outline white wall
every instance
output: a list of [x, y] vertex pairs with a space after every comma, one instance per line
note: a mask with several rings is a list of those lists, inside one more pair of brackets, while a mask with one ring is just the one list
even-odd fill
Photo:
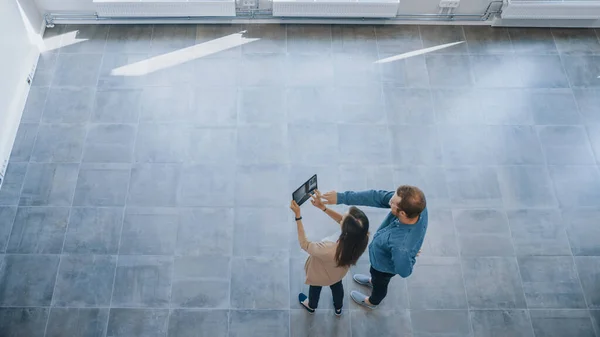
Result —
[[[92, 0], [27, 0], [36, 2], [42, 13], [48, 12], [59, 11], [94, 12], [94, 8]], [[400, 0], [400, 6], [399, 13], [404, 14], [438, 14], [438, 8], [439, 0]], [[455, 13], [470, 14], [482, 14], [492, 0], [461, 0], [461, 4]], [[259, 1], [262, 3], [266, 3], [266, 1]]]
[[16, 0], [0, 0], [0, 56], [0, 101], [0, 177], [4, 174], [8, 158], [10, 154], [29, 88], [26, 79], [32, 67], [37, 61], [38, 53], [37, 49], [30, 41], [30, 34], [23, 20]]

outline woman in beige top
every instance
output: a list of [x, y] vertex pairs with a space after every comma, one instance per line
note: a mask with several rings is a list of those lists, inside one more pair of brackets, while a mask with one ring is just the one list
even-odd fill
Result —
[[294, 213], [297, 226], [299, 244], [309, 255], [305, 264], [306, 279], [305, 283], [309, 285], [309, 294], [308, 298], [304, 293], [299, 293], [299, 302], [308, 312], [313, 313], [317, 307], [322, 287], [327, 285], [331, 288], [336, 316], [341, 315], [344, 295], [342, 280], [351, 265], [355, 265], [359, 258], [365, 250], [368, 244], [368, 234], [369, 224], [367, 216], [356, 207], [350, 207], [348, 212], [342, 215], [328, 208], [322, 203], [321, 195], [318, 189], [311, 199], [312, 205], [322, 210], [341, 226], [341, 233], [336, 242], [323, 241], [319, 242], [311, 242], [307, 240], [302, 222], [300, 206], [292, 200], [290, 208]]

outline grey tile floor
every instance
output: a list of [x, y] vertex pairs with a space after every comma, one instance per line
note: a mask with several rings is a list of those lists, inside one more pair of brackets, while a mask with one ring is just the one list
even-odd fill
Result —
[[[66, 26], [46, 31], [46, 40], [53, 49], [42, 55], [20, 127], [0, 199], [0, 335], [14, 337], [355, 336], [600, 337], [600, 32], [592, 30], [555, 30], [444, 26], [156, 26]], [[343, 318], [334, 317], [327, 289], [316, 315], [308, 316], [294, 300], [302, 289], [304, 255], [296, 245], [294, 224], [287, 206], [291, 191], [313, 173], [319, 174], [321, 189], [392, 189], [401, 183], [420, 185], [428, 196], [431, 221], [423, 252], [410, 279], [394, 278], [389, 295], [379, 310], [368, 313], [347, 300]], [[335, 226], [319, 211], [306, 207], [304, 216], [309, 237], [316, 239], [335, 233]], [[375, 225], [386, 213], [369, 209], [368, 214]], [[366, 253], [354, 271], [368, 270]], [[358, 287], [346, 277], [346, 293]]]

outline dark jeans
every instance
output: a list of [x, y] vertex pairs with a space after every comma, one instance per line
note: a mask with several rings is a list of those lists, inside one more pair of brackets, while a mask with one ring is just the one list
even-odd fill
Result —
[[382, 300], [386, 297], [389, 283], [391, 279], [396, 274], [391, 274], [383, 272], [377, 271], [371, 265], [370, 270], [371, 278], [371, 282], [373, 287], [371, 295], [369, 298], [369, 302], [374, 305], [379, 305]]
[[[344, 291], [342, 281], [340, 281], [330, 286], [333, 298], [334, 306], [336, 310], [342, 309], [343, 303]], [[321, 286], [312, 286], [312, 284], [309, 288], [309, 307], [313, 309], [317, 308], [320, 297], [320, 295], [322, 288]]]

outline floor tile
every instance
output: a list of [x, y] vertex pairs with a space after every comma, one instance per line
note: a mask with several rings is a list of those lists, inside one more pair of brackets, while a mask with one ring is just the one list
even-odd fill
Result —
[[392, 110], [393, 101], [396, 93], [392, 91], [384, 91], [383, 96], [380, 86], [370, 88], [355, 86], [338, 86], [332, 100], [337, 104], [336, 110], [337, 114], [336, 122], [343, 123], [374, 124], [382, 124], [386, 122], [386, 109], [383, 104], [391, 105], [387, 110]]
[[0, 308], [0, 334], [4, 336], [42, 336], [44, 335], [49, 309], [47, 308]]
[[236, 126], [238, 117], [237, 89], [233, 87], [223, 87], [221, 88], [214, 87], [210, 88], [199, 88], [194, 91], [192, 101], [192, 108], [193, 118], [191, 121], [197, 125], [210, 127], [225, 126]]
[[234, 217], [234, 213], [233, 209], [223, 208], [196, 208], [194, 209], [181, 209], [178, 231], [176, 249], [175, 251], [177, 255], [199, 255], [216, 254], [226, 256], [231, 255], [233, 245]]
[[193, 92], [191, 88], [178, 86], [169, 86], [167, 87], [157, 87], [145, 88], [142, 93], [141, 100], [141, 109], [140, 122], [170, 123], [173, 122], [187, 123], [191, 113], [191, 105]]
[[532, 324], [536, 337], [556, 337], [570, 335], [585, 337], [594, 337], [594, 332], [591, 320], [587, 310], [530, 310]]
[[591, 145], [593, 149], [595, 158], [597, 163], [600, 163], [600, 125], [590, 125], [586, 127], [587, 134], [589, 138]]
[[46, 52], [40, 54], [36, 68], [36, 71], [32, 83], [32, 87], [46, 87], [50, 86], [53, 80], [56, 68], [56, 64], [58, 57], [58, 53]]
[[[117, 307], [150, 307], [155, 308], [168, 306], [171, 294], [173, 260], [171, 257], [149, 256], [120, 256], [118, 261], [111, 304]], [[111, 324], [109, 321], [109, 336], [119, 335], [115, 333], [111, 334]], [[124, 336], [130, 336], [128, 331]], [[141, 322], [136, 317], [135, 321]], [[114, 309], [111, 312], [111, 318], [113, 313]]]
[[338, 115], [338, 104], [330, 97], [334, 97], [335, 93], [334, 89], [330, 87], [316, 87], [314, 88], [297, 87], [293, 88], [287, 88], [285, 94], [287, 121], [291, 123], [313, 123], [317, 122], [330, 123], [337, 122]]
[[191, 47], [196, 43], [196, 25], [182, 25], [166, 24], [164, 25], [154, 25], [152, 33], [151, 53], [155, 54], [162, 55], [172, 52], [177, 52], [183, 49]]
[[303, 55], [307, 54], [311, 55], [318, 54], [327, 54], [331, 53], [332, 45], [332, 27], [329, 25], [287, 25], [287, 52], [292, 55]]
[[381, 310], [367, 311], [362, 309], [350, 311], [351, 328], [352, 336], [364, 336], [372, 334], [393, 336], [396, 337], [412, 335], [412, 331], [410, 313], [406, 310], [391, 310], [385, 311]]
[[[474, 81], [477, 87], [484, 88], [516, 88], [525, 87], [525, 78], [519, 67], [518, 59], [512, 55], [472, 55], [469, 60], [472, 67]], [[492, 70], [489, 64], [495, 64]]]
[[474, 85], [474, 80], [471, 74], [472, 72], [470, 60], [468, 56], [458, 55], [428, 55], [426, 58], [430, 84], [433, 87], [451, 88], [456, 87], [470, 87]]
[[59, 256], [53, 255], [6, 255], [0, 273], [0, 305], [5, 306], [49, 306], [51, 302], [59, 260]]
[[600, 115], [597, 111], [597, 107], [600, 103], [600, 89], [573, 89], [573, 94], [579, 108], [579, 110], [585, 122], [590, 123], [600, 123]]
[[161, 337], [166, 336], [168, 330], [169, 318], [169, 310], [163, 309], [115, 309], [111, 309], [107, 329], [106, 337]]
[[228, 337], [228, 321], [230, 313], [225, 310], [192, 310], [178, 309], [172, 311], [169, 319], [168, 332], [167, 337]]
[[225, 164], [233, 166], [237, 156], [236, 141], [239, 136], [235, 128], [216, 128], [194, 127], [190, 127], [182, 130], [184, 138], [182, 142], [182, 148], [185, 152], [182, 160], [190, 163], [213, 164]]
[[187, 160], [188, 148], [187, 148], [190, 131], [186, 126], [175, 124], [153, 124], [140, 124], [138, 128], [137, 138], [135, 142], [134, 161], [140, 163], [181, 163]]
[[268, 24], [258, 24], [256, 25], [249, 25], [245, 27], [246, 32], [244, 34], [244, 38], [259, 39], [251, 43], [245, 44], [241, 47], [244, 54], [261, 54], [265, 53], [274, 54], [281, 54], [286, 52], [286, 25]]
[[95, 91], [93, 88], [51, 88], [48, 92], [48, 97], [46, 100], [44, 111], [41, 120], [45, 123], [84, 123], [89, 120], [93, 106]]
[[240, 125], [251, 124], [271, 124], [282, 123], [286, 121], [285, 108], [285, 97], [284, 90], [279, 87], [248, 87], [238, 90], [238, 96], [237, 100], [238, 104], [238, 121]]
[[64, 249], [64, 253], [85, 254], [117, 254], [123, 220], [123, 212], [122, 208], [72, 208], [67, 231], [65, 238]]
[[176, 209], [171, 209], [127, 208], [124, 219], [119, 251], [120, 254], [166, 255], [173, 255], [176, 246], [179, 218], [178, 213]]
[[593, 325], [596, 332], [596, 336], [598, 336], [598, 334], [600, 331], [600, 310], [590, 310], [590, 313], [592, 320]]
[[130, 174], [130, 165], [116, 164], [87, 164], [80, 167], [73, 204], [75, 206], [103, 206], [108, 207], [113, 206], [125, 206], [127, 196]]
[[143, 62], [151, 57], [143, 52], [139, 51], [132, 54], [110, 53], [104, 53], [98, 82], [98, 88], [103, 90], [112, 89], [128, 89], [141, 88], [148, 85], [150, 69], [147, 62]]
[[[356, 25], [344, 26], [334, 25], [332, 28], [332, 34], [333, 52], [340, 54], [357, 54], [376, 55], [378, 46], [379, 44], [376, 38], [375, 27], [368, 25]], [[384, 39], [381, 43], [385, 43]]]
[[160, 206], [167, 207], [176, 205], [176, 200], [177, 188], [181, 175], [180, 165], [164, 164], [139, 165], [139, 164], [132, 167], [129, 189], [129, 194], [127, 202], [129, 206]]
[[293, 235], [297, 233], [292, 233], [293, 227], [289, 225], [291, 218], [291, 212], [283, 208], [236, 208], [235, 215], [233, 240], [233, 254], [236, 256], [288, 257], [289, 253], [289, 247], [288, 243]]
[[244, 86], [284, 86], [286, 83], [286, 60], [285, 56], [277, 54], [253, 54], [249, 55], [244, 55], [241, 62], [240, 78], [239, 79], [240, 84]]
[[467, 302], [463, 278], [461, 271], [460, 259], [452, 257], [433, 257], [421, 256], [418, 260], [412, 275], [407, 280], [411, 309], [467, 309]]
[[230, 311], [229, 326], [229, 337], [269, 337], [288, 336], [290, 332], [290, 312], [282, 310], [236, 310]]
[[109, 309], [105, 308], [101, 309], [91, 308], [53, 308], [49, 315], [46, 336], [51, 337], [60, 337], [66, 334], [75, 337], [101, 337], [105, 336], [109, 313]]
[[502, 205], [502, 196], [498, 178], [498, 171], [490, 167], [470, 167], [466, 168], [450, 168], [445, 170], [451, 202], [456, 206], [461, 207], [498, 207]]
[[[232, 308], [241, 309], [285, 309], [289, 308], [289, 260], [275, 257], [233, 258], [232, 263], [231, 293], [230, 296]], [[232, 326], [235, 325], [232, 321]]]
[[137, 130], [136, 126], [132, 124], [90, 124], [83, 151], [83, 155], [82, 162], [93, 163], [131, 163], [133, 160], [134, 143]]
[[492, 136], [497, 129], [487, 126], [463, 125], [459, 126], [451, 125], [438, 126], [439, 137], [442, 146], [443, 160], [445, 164], [462, 165], [488, 165], [497, 162], [498, 158], [494, 155], [493, 150], [497, 150], [502, 144], [495, 142]]
[[600, 70], [600, 56], [562, 56], [562, 61], [571, 85], [574, 88], [600, 88], [600, 79], [596, 78]]
[[499, 182], [505, 206], [509, 208], [540, 207], [555, 207], [557, 204], [556, 198], [554, 194], [552, 182], [546, 167], [542, 166], [505, 166], [498, 169], [498, 176]]
[[412, 310], [410, 314], [413, 332], [413, 336], [417, 337], [436, 336], [445, 336], [449, 337], [454, 336], [469, 336], [471, 333], [469, 314], [468, 310]]
[[235, 176], [235, 166], [223, 164], [221, 165], [202, 165], [190, 164], [183, 167], [177, 193], [177, 204], [181, 206], [194, 207], [209, 207], [234, 206]]
[[575, 261], [578, 273], [586, 300], [587, 304], [590, 309], [600, 309], [600, 295], [597, 290], [597, 287], [600, 282], [600, 257], [585, 257], [581, 256], [579, 257], [575, 257]]
[[[243, 26], [234, 24], [213, 24], [209, 25], [196, 25], [196, 44], [204, 45], [214, 40], [221, 41], [223, 40], [218, 40], [232, 36], [237, 36], [242, 38], [246, 38], [244, 35], [245, 31]], [[205, 58], [226, 58], [233, 59], [241, 56], [241, 46], [232, 46], [234, 47], [227, 48], [221, 51], [205, 56]]]
[[318, 125], [310, 124], [297, 124], [289, 125], [287, 130], [289, 149], [289, 159], [292, 164], [308, 164], [331, 165], [337, 164], [339, 160], [338, 155], [338, 126], [335, 124], [323, 124]]
[[153, 25], [111, 25], [105, 48], [105, 52], [110, 53], [115, 53], [148, 52], [151, 50], [151, 38], [153, 29]]
[[60, 52], [63, 53], [102, 53], [104, 50], [110, 26], [106, 25], [68, 25], [66, 28], [67, 33], [62, 37]]
[[420, 34], [419, 27], [415, 25], [382, 25], [375, 28], [377, 39], [377, 47], [379, 53], [393, 53], [400, 54], [408, 52], [412, 52], [423, 48], [423, 45]]
[[473, 54], [505, 54], [514, 52], [512, 46], [508, 32], [506, 28], [501, 28], [481, 26], [463, 26], [468, 45], [469, 52]]
[[516, 59], [521, 76], [523, 86], [533, 88], [569, 88], [569, 83], [566, 74], [561, 65], [561, 60], [559, 56], [542, 55], [537, 55], [535, 56], [517, 56]]
[[286, 126], [277, 125], [272, 126], [246, 126], [238, 128], [237, 147], [237, 163], [243, 165], [278, 164], [286, 164], [289, 160], [287, 136], [288, 132]]
[[97, 89], [94, 104], [94, 110], [91, 119], [92, 122], [103, 123], [137, 123], [140, 116], [142, 89]]
[[97, 85], [98, 81], [100, 68], [102, 60], [102, 54], [98, 53], [96, 54], [60, 54], [57, 60], [56, 69], [52, 83], [53, 86], [82, 86], [93, 87]]
[[[401, 165], [442, 165], [442, 151], [439, 137], [435, 126], [424, 126], [418, 125], [416, 126], [396, 126], [390, 127], [391, 133], [394, 164]], [[418, 149], [412, 144], [405, 142], [404, 139], [413, 138], [423, 138]]]
[[529, 92], [529, 99], [532, 109], [532, 113], [535, 124], [542, 125], [561, 125], [580, 124], [584, 121], [578, 110], [577, 104], [574, 98], [571, 90], [560, 89], [554, 90], [546, 90]]
[[471, 316], [471, 320], [474, 336], [489, 337], [497, 336], [516, 337], [534, 337], [533, 331], [531, 325], [531, 321], [527, 310], [474, 310], [470, 312]]
[[433, 51], [430, 53], [441, 54], [467, 54], [468, 50], [467, 47], [466, 38], [462, 26], [427, 25], [419, 26], [419, 28], [424, 48], [430, 48], [444, 46], [450, 44], [459, 43], [437, 50]]
[[434, 124], [435, 120], [433, 105], [430, 91], [426, 89], [404, 89], [388, 86], [384, 87], [385, 109], [388, 123], [404, 125], [404, 124], [415, 125]]
[[65, 232], [67, 225], [69, 213], [69, 209], [65, 207], [20, 207], [17, 212], [8, 244], [7, 248], [7, 252], [11, 253], [28, 254], [59, 254], [62, 250]]
[[538, 133], [547, 161], [549, 165], [589, 165], [595, 163], [594, 157], [585, 128], [577, 126], [545, 126], [538, 128]]
[[596, 167], [590, 166], [550, 166], [550, 175], [554, 182], [557, 197], [561, 206], [565, 207], [572, 206], [582, 207], [591, 206], [597, 206], [600, 202], [600, 173]]
[[291, 310], [290, 314], [291, 316], [291, 337], [310, 337], [324, 337], [328, 336], [337, 337], [346, 337], [350, 336], [350, 315], [349, 311], [344, 312], [342, 317], [337, 317], [332, 314], [333, 311], [318, 310], [314, 315], [310, 315], [304, 310], [301, 309], [297, 310]]
[[[260, 74], [257, 69], [247, 69], [243, 68], [249, 63], [253, 62], [249, 60], [262, 60], [267, 57], [262, 58], [258, 55], [255, 59], [250, 57], [242, 59], [241, 57], [240, 46], [237, 52], [238, 56], [232, 56], [231, 52], [235, 52], [236, 48], [234, 48], [198, 59], [194, 60], [193, 65], [194, 66], [193, 73], [199, 78], [205, 79], [207, 81], [193, 81], [194, 86], [201, 89], [222, 88], [226, 88], [233, 91], [237, 85], [248, 83], [259, 83], [259, 79], [255, 78], [248, 78], [246, 83], [244, 77], [254, 73], [259, 78]], [[268, 66], [266, 60], [260, 66]], [[221, 54], [228, 55], [220, 57]], [[256, 61], [253, 63], [260, 63], [260, 61]], [[283, 78], [280, 82], [283, 83]]]
[[49, 88], [45, 87], [36, 87], [31, 87], [27, 96], [26, 106], [24, 107], [21, 119], [21, 123], [39, 123], [45, 106], [48, 95]]
[[19, 125], [19, 126], [14, 143], [13, 148], [10, 155], [10, 160], [12, 163], [19, 162], [27, 162], [30, 160], [38, 132], [39, 126], [38, 124], [30, 123], [23, 123]]
[[230, 276], [230, 258], [228, 257], [210, 255], [211, 256], [193, 257], [175, 257], [172, 292], [171, 299], [171, 307], [190, 308], [229, 308]]
[[429, 87], [429, 80], [426, 60], [425, 56], [415, 56], [408, 58], [403, 57], [403, 54], [386, 54], [380, 54], [377, 63], [379, 66], [381, 81], [387, 85], [391, 85], [399, 87], [421, 88], [425, 88]]
[[571, 254], [564, 221], [556, 209], [542, 210], [528, 209], [530, 210], [520, 210], [508, 211], [508, 217], [516, 253], [521, 256], [535, 255], [560, 255], [567, 256]]
[[0, 206], [0, 253], [4, 252], [8, 243], [13, 226], [13, 223], [17, 212], [17, 208], [13, 206]]
[[365, 165], [342, 165], [338, 167], [339, 180], [339, 184], [336, 188], [341, 191], [358, 191], [371, 189], [382, 190], [392, 190], [395, 188], [394, 181], [394, 171], [392, 166], [384, 165], [379, 166]]
[[461, 124], [483, 124], [484, 116], [480, 100], [481, 92], [474, 89], [432, 89], [431, 91], [435, 113], [435, 122], [438, 124], [450, 124], [454, 125]]
[[334, 84], [334, 68], [332, 56], [324, 54], [319, 56], [307, 55], [298, 56], [292, 55], [288, 55], [285, 60], [284, 69], [286, 85], [294, 87], [311, 86], [329, 86]]
[[31, 161], [36, 162], [64, 162], [75, 163], [81, 161], [84, 143], [86, 135], [86, 126], [75, 124], [41, 124], [39, 129], [35, 144], [31, 156]]
[[600, 230], [597, 225], [596, 225], [600, 215], [600, 210], [594, 209], [588, 209], [574, 210], [564, 210], [562, 218], [563, 218], [566, 225], [569, 241], [574, 256], [600, 256], [600, 248], [597, 244], [600, 237]]
[[26, 163], [9, 162], [6, 171], [4, 175], [4, 180], [2, 183], [2, 187], [0, 190], [0, 205], [18, 205], [22, 187], [25, 179], [28, 164]]
[[520, 257], [518, 260], [521, 277], [523, 281], [523, 286], [527, 302], [528, 308], [585, 308], [586, 304], [581, 287], [573, 259], [569, 256], [560, 257], [540, 256], [531, 256], [529, 257]]
[[517, 262], [515, 258], [511, 257], [479, 257], [475, 258], [465, 258], [462, 260], [463, 272], [469, 305], [473, 309], [502, 309], [525, 308], [526, 303], [522, 285], [519, 279]]
[[423, 190], [426, 196], [428, 206], [436, 208], [439, 207], [446, 207], [450, 205], [450, 197], [448, 189], [446, 176], [443, 168], [436, 166], [422, 166], [418, 167], [412, 166], [408, 166], [404, 167], [398, 167], [394, 169], [394, 186], [398, 186], [405, 184], [416, 186]]
[[110, 305], [111, 295], [116, 264], [116, 256], [87, 255], [67, 255], [62, 257], [58, 273], [52, 305], [62, 307], [105, 307]]
[[[386, 126], [369, 125], [343, 124], [338, 126], [339, 142], [340, 147], [339, 152], [341, 163], [356, 164], [365, 163], [374, 164], [387, 164], [391, 163], [391, 148], [389, 132]], [[361, 134], [363, 137], [356, 137], [357, 134]]]
[[514, 255], [513, 243], [512, 243], [506, 214], [502, 211], [491, 209], [485, 210], [453, 210], [453, 216], [457, 232], [460, 249], [462, 257], [477, 256], [510, 256]]
[[[247, 207], [272, 207], [287, 206], [289, 198], [288, 191], [281, 189], [281, 186], [287, 186], [287, 180], [289, 168], [283, 165], [255, 165], [251, 166], [237, 166], [236, 176], [235, 201], [236, 206]], [[256, 192], [261, 190], [261, 194]]]
[[531, 92], [522, 89], [510, 88], [496, 88], [492, 89], [481, 89], [476, 91], [478, 97], [472, 97], [473, 102], [476, 106], [480, 106], [485, 124], [496, 125], [530, 125], [534, 124], [531, 103]]
[[552, 31], [558, 50], [561, 54], [600, 54], [600, 42], [592, 29], [553, 29]]
[[441, 210], [433, 209], [428, 214], [428, 229], [421, 251], [422, 251], [421, 255], [425, 257], [455, 257], [459, 256], [459, 250], [457, 246], [456, 232], [453, 223], [452, 212], [445, 210]]
[[507, 28], [515, 53], [520, 54], [535, 55], [546, 54], [556, 54], [558, 53], [551, 30], [542, 28]]
[[379, 59], [375, 56], [346, 54], [334, 54], [334, 68], [335, 84], [339, 86], [355, 85], [357, 86], [370, 87], [379, 85], [381, 79], [380, 68], [376, 62]]

